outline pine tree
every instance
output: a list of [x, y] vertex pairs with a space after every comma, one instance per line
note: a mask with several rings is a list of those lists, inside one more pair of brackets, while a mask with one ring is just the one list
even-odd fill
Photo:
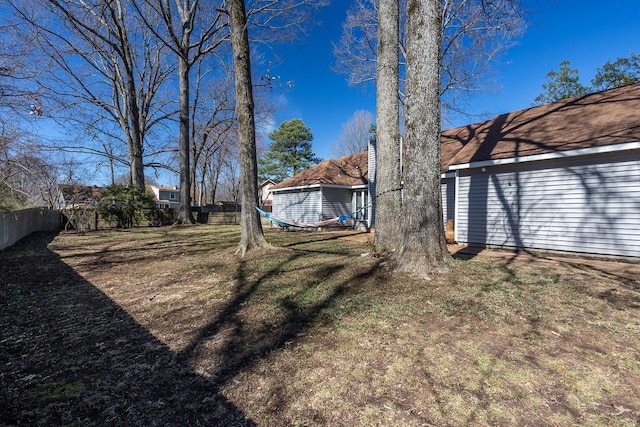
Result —
[[259, 166], [259, 175], [261, 180], [268, 179], [272, 179], [276, 181], [281, 181], [298, 173], [316, 164], [322, 160], [313, 153], [311, 144], [313, 137], [310, 128], [306, 127], [304, 123], [301, 119], [293, 119], [282, 123], [278, 129], [271, 132], [267, 135], [273, 142], [265, 153], [262, 158], [258, 160]]
[[624, 86], [635, 83], [640, 82], [640, 56], [631, 51], [630, 57], [626, 58], [622, 57], [618, 58], [613, 62], [607, 61], [602, 67], [598, 68], [595, 76], [592, 80], [592, 91], [597, 91], [611, 89]]
[[569, 61], [560, 62], [560, 71], [551, 70], [547, 75], [547, 82], [543, 84], [544, 92], [536, 97], [532, 105], [540, 105], [554, 102], [588, 93], [588, 88], [582, 85], [579, 81], [579, 70], [576, 68], [571, 68]]

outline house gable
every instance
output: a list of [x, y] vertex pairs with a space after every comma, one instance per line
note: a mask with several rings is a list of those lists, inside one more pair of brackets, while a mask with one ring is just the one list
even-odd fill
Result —
[[180, 197], [179, 188], [175, 186], [168, 186], [146, 185], [147, 192], [151, 193], [155, 197], [156, 201], [156, 206], [160, 208], [177, 208], [179, 204]]

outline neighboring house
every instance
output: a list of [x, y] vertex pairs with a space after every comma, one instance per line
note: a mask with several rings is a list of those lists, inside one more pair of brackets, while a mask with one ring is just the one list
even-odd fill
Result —
[[[343, 214], [350, 213], [368, 204], [369, 193], [367, 176], [368, 168], [367, 152], [364, 152], [334, 160], [327, 160], [282, 182], [272, 186], [271, 191], [273, 199], [273, 216], [301, 223], [312, 223], [334, 218]], [[346, 225], [355, 226], [368, 226], [369, 209], [364, 209], [361, 213], [348, 220]]]
[[271, 179], [267, 179], [263, 181], [263, 182], [259, 184], [258, 190], [259, 202], [260, 208], [271, 213], [272, 209], [273, 196], [271, 192], [271, 188], [277, 183]]
[[166, 186], [146, 185], [147, 191], [154, 195], [156, 202], [156, 206], [159, 208], [165, 208], [169, 209], [178, 208], [179, 206], [180, 195], [179, 194], [179, 187], [175, 186]]
[[75, 184], [67, 184], [60, 187], [62, 199], [60, 203], [60, 207], [68, 209], [82, 207], [96, 207], [99, 199], [106, 189], [106, 187], [90, 186]]
[[[497, 116], [490, 120], [442, 132], [442, 182], [443, 218], [455, 224], [455, 241], [472, 246], [489, 246], [564, 251], [593, 254], [640, 257], [640, 83]], [[317, 204], [293, 203], [311, 190], [303, 185], [289, 188], [289, 202], [282, 204], [274, 193], [274, 215], [287, 218], [305, 208], [309, 219], [318, 213]], [[370, 147], [371, 194], [375, 194], [375, 146]], [[365, 184], [370, 176], [363, 176]], [[293, 191], [301, 193], [294, 197]]]

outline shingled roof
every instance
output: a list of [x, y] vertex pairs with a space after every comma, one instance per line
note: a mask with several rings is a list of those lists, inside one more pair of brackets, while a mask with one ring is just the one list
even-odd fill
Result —
[[[572, 98], [553, 103], [499, 115], [489, 120], [444, 131], [441, 137], [441, 172], [447, 172], [451, 166], [489, 160], [506, 159], [633, 142], [640, 142], [640, 83]], [[276, 185], [272, 189], [279, 189], [317, 184], [356, 185], [367, 184], [367, 151], [335, 160], [328, 160]]]
[[328, 184], [346, 186], [367, 185], [368, 163], [368, 157], [367, 152], [363, 152], [342, 157], [339, 159], [332, 159], [324, 161], [313, 167], [306, 170], [271, 187], [271, 191], [286, 188], [306, 186], [322, 184]]
[[490, 120], [449, 130], [442, 133], [442, 171], [447, 170], [451, 165], [471, 163], [478, 161], [512, 158], [556, 152], [640, 141], [640, 83], [568, 99], [553, 103], [496, 116]]
[[67, 204], [94, 203], [98, 201], [98, 200], [106, 190], [106, 187], [88, 186], [76, 184], [67, 184], [59, 186], [64, 199]]

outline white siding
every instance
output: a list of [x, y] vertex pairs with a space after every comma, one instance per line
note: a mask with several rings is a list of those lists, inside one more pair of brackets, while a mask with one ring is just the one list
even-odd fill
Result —
[[299, 222], [318, 222], [321, 218], [321, 193], [318, 188], [310, 191], [292, 191], [273, 193], [273, 215], [278, 218]]
[[475, 169], [461, 171], [458, 180], [458, 216], [456, 220], [456, 235], [458, 242], [474, 245], [490, 245], [566, 251], [625, 256], [640, 256], [640, 153], [636, 151], [622, 154], [597, 155], [579, 158], [542, 161], [509, 166], [488, 167], [485, 172]]

